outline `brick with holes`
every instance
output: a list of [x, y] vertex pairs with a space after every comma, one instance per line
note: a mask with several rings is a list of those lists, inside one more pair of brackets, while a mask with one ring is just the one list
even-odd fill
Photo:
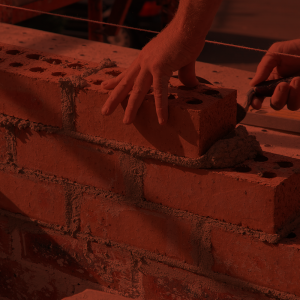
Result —
[[[153, 91], [149, 91], [144, 100], [137, 114], [137, 117], [133, 124], [125, 126], [122, 122], [127, 101], [123, 101], [122, 106], [119, 105], [114, 113], [110, 116], [103, 117], [101, 113], [101, 108], [108, 97], [110, 93], [97, 84], [92, 83], [97, 82], [96, 78], [92, 78], [91, 86], [85, 89], [85, 91], [79, 91], [76, 102], [76, 130], [80, 133], [112, 139], [138, 146], [156, 149], [179, 156], [183, 156], [191, 158], [197, 158], [206, 152], [212, 144], [233, 129], [236, 124], [236, 91], [223, 88], [215, 88], [211, 86], [202, 84], [194, 88], [188, 88], [182, 85], [177, 78], [171, 78], [169, 86], [169, 116], [168, 123], [164, 126], [159, 125], [156, 114]], [[103, 80], [107, 74], [112, 74], [112, 71], [104, 71], [97, 74], [99, 82]]]
[[272, 234], [277, 232], [300, 214], [300, 185], [300, 175], [297, 170], [300, 170], [300, 163], [298, 159], [287, 158], [283, 156], [264, 152], [264, 156], [259, 156], [253, 160], [246, 161], [244, 165], [233, 168], [218, 170], [192, 169], [174, 166], [152, 160], [145, 160], [144, 185], [143, 184], [145, 200], [199, 215], [219, 220]]

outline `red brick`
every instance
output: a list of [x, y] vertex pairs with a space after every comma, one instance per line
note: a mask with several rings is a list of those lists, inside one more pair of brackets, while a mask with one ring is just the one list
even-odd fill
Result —
[[[61, 92], [59, 80], [63, 77], [68, 77], [82, 74], [82, 67], [87, 62], [82, 62], [81, 68], [76, 59], [42, 52], [25, 48], [1, 43], [0, 79], [0, 113], [43, 124], [62, 127], [62, 107]], [[74, 68], [75, 64], [79, 69]], [[95, 67], [97, 64], [91, 64]]]
[[55, 224], [64, 225], [66, 224], [66, 219], [65, 214], [66, 210], [65, 205], [64, 190], [62, 186], [52, 183], [22, 177], [6, 172], [0, 171], [0, 180], [1, 184], [0, 189], [0, 208], [11, 212], [19, 214], [42, 221]]
[[58, 177], [62, 177], [78, 183], [116, 192], [121, 193], [125, 190], [123, 178], [119, 164], [119, 157], [117, 153], [103, 148], [97, 145], [60, 135], [37, 132], [26, 130], [17, 130], [16, 134], [17, 142], [16, 148], [17, 152], [16, 162], [20, 166], [36, 170], [40, 170], [48, 174], [56, 175]]
[[12, 238], [10, 232], [10, 223], [9, 218], [2, 216], [0, 216], [0, 257], [2, 253], [9, 255], [12, 253]]
[[5, 161], [6, 157], [7, 150], [6, 143], [5, 135], [6, 131], [5, 128], [1, 127], [0, 128], [0, 162], [1, 162]]
[[212, 229], [211, 239], [212, 245], [212, 252], [214, 259], [213, 271], [235, 277], [259, 285], [300, 296], [299, 276], [300, 262], [300, 229], [295, 230], [296, 238], [285, 238], [277, 244], [270, 244], [262, 242], [245, 235], [245, 236], [231, 232], [227, 232], [221, 229]]
[[192, 238], [193, 222], [187, 219], [170, 216], [165, 214], [136, 207], [99, 196], [95, 196], [84, 194], [81, 205], [81, 231], [85, 232], [90, 230], [92, 235], [122, 243], [181, 260], [191, 264], [197, 264], [199, 256], [197, 246], [193, 243]]
[[[244, 163], [251, 168], [251, 172], [241, 173], [233, 168], [219, 170], [191, 169], [173, 166], [146, 159], [144, 183], [144, 195], [146, 200], [173, 208], [187, 211], [195, 214], [220, 220], [269, 233], [273, 233], [298, 216], [300, 209], [300, 174], [295, 174], [294, 169], [300, 168], [300, 161], [295, 159], [287, 159], [293, 163], [293, 168], [278, 168], [277, 161], [287, 160], [286, 157], [269, 153], [263, 153], [268, 157], [268, 161], [264, 162], [247, 161]], [[261, 169], [275, 173], [277, 177], [273, 178], [263, 178], [260, 174]]]
[[[59, 85], [49, 81], [45, 74], [37, 72], [32, 72], [28, 69], [36, 68], [33, 60], [20, 58], [20, 56], [12, 57], [13, 55], [4, 54], [1, 50], [1, 58], [6, 60], [0, 64], [0, 113], [43, 124], [62, 127], [61, 97]], [[24, 67], [12, 67], [8, 65], [11, 63], [23, 63]]]
[[[92, 84], [96, 79], [101, 80], [105, 79], [105, 70], [102, 72], [97, 73], [97, 77], [87, 77], [91, 82], [91, 86], [84, 90], [79, 92], [76, 103], [76, 130], [82, 133], [106, 138], [128, 143], [138, 146], [151, 148], [181, 156], [196, 158], [203, 154], [217, 140], [235, 127], [236, 103], [236, 92], [232, 90], [220, 88], [216, 89], [222, 94], [223, 98], [208, 96], [202, 93], [208, 86], [202, 85], [195, 89], [186, 90], [181, 85], [178, 89], [179, 79], [171, 78], [172, 87], [168, 90], [175, 95], [176, 93], [176, 99], [169, 100], [169, 117], [167, 125], [163, 126], [158, 124], [155, 107], [153, 93], [147, 95], [138, 111], [137, 117], [134, 123], [130, 125], [124, 126], [123, 121], [125, 104], [117, 108], [113, 115], [104, 118], [101, 113], [102, 106], [108, 97], [108, 92], [104, 90], [98, 85]], [[186, 102], [192, 98], [200, 99], [204, 102], [199, 105], [187, 104]], [[217, 118], [218, 122], [214, 122]]]
[[[171, 78], [169, 92], [175, 95], [175, 99], [169, 99], [169, 120], [167, 125], [159, 126], [156, 116], [153, 93], [147, 95], [138, 113], [137, 119], [134, 125], [126, 126], [122, 124], [123, 110], [120, 106], [113, 116], [104, 118], [100, 112], [101, 108], [108, 96], [99, 85], [102, 80], [112, 76], [121, 69], [106, 69], [96, 72], [97, 64], [41, 52], [19, 47], [2, 44], [2, 60], [0, 64], [0, 112], [13, 116], [44, 124], [62, 127], [62, 119], [66, 120], [66, 114], [74, 109], [69, 107], [62, 113], [62, 97], [59, 79], [66, 77], [87, 75], [83, 69], [92, 73], [83, 80], [85, 86], [76, 86], [74, 89], [78, 95], [73, 94], [70, 99], [76, 101], [76, 129], [80, 132], [129, 143], [139, 146], [149, 147], [181, 156], [197, 157], [205, 152], [217, 140], [233, 129], [236, 123], [236, 91], [219, 87], [215, 88], [202, 84], [194, 89], [189, 89], [182, 85], [177, 78]], [[196, 105], [186, 103], [196, 98], [204, 103]], [[42, 56], [47, 56], [44, 61], [38, 59]], [[212, 89], [214, 94], [207, 93], [208, 89]]]
[[269, 298], [262, 294], [243, 291], [241, 289], [219, 282], [213, 280], [178, 268], [168, 266], [158, 263], [151, 262], [147, 259], [147, 264], [143, 264], [141, 268], [142, 276], [142, 280], [145, 296], [145, 300], [170, 300], [177, 299], [184, 300], [209, 299], [213, 300], [217, 299], [236, 300], [242, 300], [246, 299], [251, 300], [267, 300]]
[[95, 243], [91, 243], [90, 252], [87, 252], [86, 242], [80, 241], [69, 236], [55, 234], [22, 232], [22, 236], [24, 248], [22, 252], [22, 258], [45, 267], [49, 266], [64, 273], [97, 283], [104, 286], [123, 292], [128, 292], [132, 286], [132, 261], [130, 252]]

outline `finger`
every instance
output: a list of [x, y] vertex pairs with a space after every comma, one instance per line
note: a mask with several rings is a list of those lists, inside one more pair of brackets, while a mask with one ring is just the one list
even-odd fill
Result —
[[139, 73], [133, 86], [133, 88], [127, 104], [123, 121], [124, 124], [131, 124], [134, 120], [138, 111], [138, 110], [142, 103], [152, 83], [152, 77], [151, 73], [146, 70], [144, 70]]
[[279, 83], [274, 91], [273, 95], [270, 101], [270, 106], [275, 110], [281, 110], [286, 104], [288, 100], [290, 87], [288, 83], [284, 82], [280, 82], [282, 83]]
[[280, 64], [280, 59], [277, 55], [269, 53], [267, 53], [262, 59], [260, 63], [258, 65], [255, 76], [254, 77], [250, 82], [250, 86], [254, 86], [259, 83], [267, 79], [272, 72], [275, 67]]
[[163, 75], [159, 75], [157, 76], [153, 76], [153, 85], [155, 101], [156, 108], [156, 112], [158, 117], [158, 121], [160, 125], [166, 124], [167, 123], [168, 115], [168, 84], [170, 77], [171, 76]]
[[261, 109], [262, 105], [263, 102], [265, 98], [263, 97], [254, 96], [252, 101], [251, 104], [252, 107], [257, 110]]
[[115, 88], [103, 106], [101, 111], [103, 115], [110, 115], [116, 108], [126, 97], [132, 88], [134, 83], [134, 81], [140, 70], [140, 69], [139, 65], [137, 68], [130, 68], [127, 73]]
[[135, 59], [129, 68], [120, 74], [116, 77], [109, 79], [103, 81], [101, 85], [102, 88], [109, 90], [114, 89], [128, 73], [132, 72], [132, 70], [137, 68], [138, 66], [138, 61], [139, 60]]
[[291, 81], [290, 85], [289, 98], [288, 96], [287, 108], [290, 110], [295, 111], [299, 109], [300, 107], [300, 77], [296, 77]]
[[178, 73], [178, 77], [181, 82], [186, 86], [189, 87], [193, 87], [198, 85], [199, 83], [199, 82], [196, 77], [195, 68], [195, 60], [187, 65], [179, 69]]
[[104, 81], [101, 83], [101, 87], [108, 90], [114, 89], [124, 77], [125, 76], [127, 72], [125, 71], [123, 72], [116, 77], [114, 78], [108, 79]]

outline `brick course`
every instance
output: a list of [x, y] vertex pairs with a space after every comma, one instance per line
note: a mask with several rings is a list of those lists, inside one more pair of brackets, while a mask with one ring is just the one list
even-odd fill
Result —
[[63, 187], [56, 184], [32, 179], [28, 179], [11, 173], [0, 171], [0, 180], [1, 184], [0, 189], [0, 208], [14, 213], [21, 214], [30, 218], [32, 218], [52, 224], [65, 225], [66, 223], [66, 218], [65, 214], [66, 210], [65, 205], [65, 196]]
[[110, 198], [104, 198], [100, 196], [94, 196], [85, 194], [82, 199], [80, 216], [81, 220], [81, 231], [90, 233], [91, 235], [115, 241], [151, 251], [152, 252], [181, 260], [191, 264], [197, 264], [198, 260], [198, 251], [196, 243], [193, 243], [192, 237], [192, 232], [194, 225], [191, 221], [184, 218], [178, 218], [161, 213], [132, 206], [133, 205], [115, 201]]
[[241, 279], [248, 282], [286, 292], [300, 296], [299, 276], [300, 262], [300, 228], [294, 231], [295, 238], [285, 238], [275, 245], [262, 242], [258, 240], [232, 232], [227, 232], [221, 229], [214, 228], [211, 235], [212, 253], [214, 260], [213, 271]]
[[[279, 165], [275, 162], [287, 159], [279, 155], [264, 153], [269, 161], [262, 163], [251, 160], [244, 163], [252, 171], [244, 173], [240, 172], [238, 168], [230, 168], [219, 170], [207, 170], [201, 169], [197, 170], [169, 165], [152, 160], [145, 160], [144, 193], [146, 200], [199, 215], [205, 216], [250, 228], [256, 230], [261, 230], [268, 233], [274, 233], [280, 228], [298, 215], [300, 208], [299, 202], [300, 188], [297, 183], [300, 179], [300, 174], [295, 173], [292, 169], [281, 168], [273, 169]], [[275, 174], [276, 178], [263, 178], [260, 174], [261, 167]], [[300, 168], [299, 160], [289, 159], [294, 168]]]
[[101, 189], [110, 190], [114, 192], [121, 193], [125, 192], [123, 177], [120, 171], [118, 152], [109, 151], [99, 146], [86, 142], [65, 136], [43, 132], [36, 132], [29, 129], [16, 131], [16, 145], [17, 153], [16, 162], [18, 166], [36, 170], [40, 170], [47, 174], [55, 175], [81, 184], [93, 186]]
[[177, 299], [186, 300], [207, 299], [242, 300], [246, 299], [253, 300], [267, 300], [269, 298], [262, 294], [243, 291], [241, 289], [212, 280], [203, 276], [199, 275], [183, 270], [147, 260], [141, 267], [140, 269], [143, 274], [143, 278], [142, 281], [145, 294], [145, 300], [164, 299], [170, 300]]

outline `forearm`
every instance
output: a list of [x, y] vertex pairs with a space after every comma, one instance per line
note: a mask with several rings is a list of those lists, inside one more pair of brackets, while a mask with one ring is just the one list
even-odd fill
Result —
[[175, 16], [170, 25], [178, 30], [182, 33], [182, 38], [189, 43], [200, 39], [204, 40], [212, 24], [214, 18], [218, 10], [222, 0], [180, 0], [178, 10]]

